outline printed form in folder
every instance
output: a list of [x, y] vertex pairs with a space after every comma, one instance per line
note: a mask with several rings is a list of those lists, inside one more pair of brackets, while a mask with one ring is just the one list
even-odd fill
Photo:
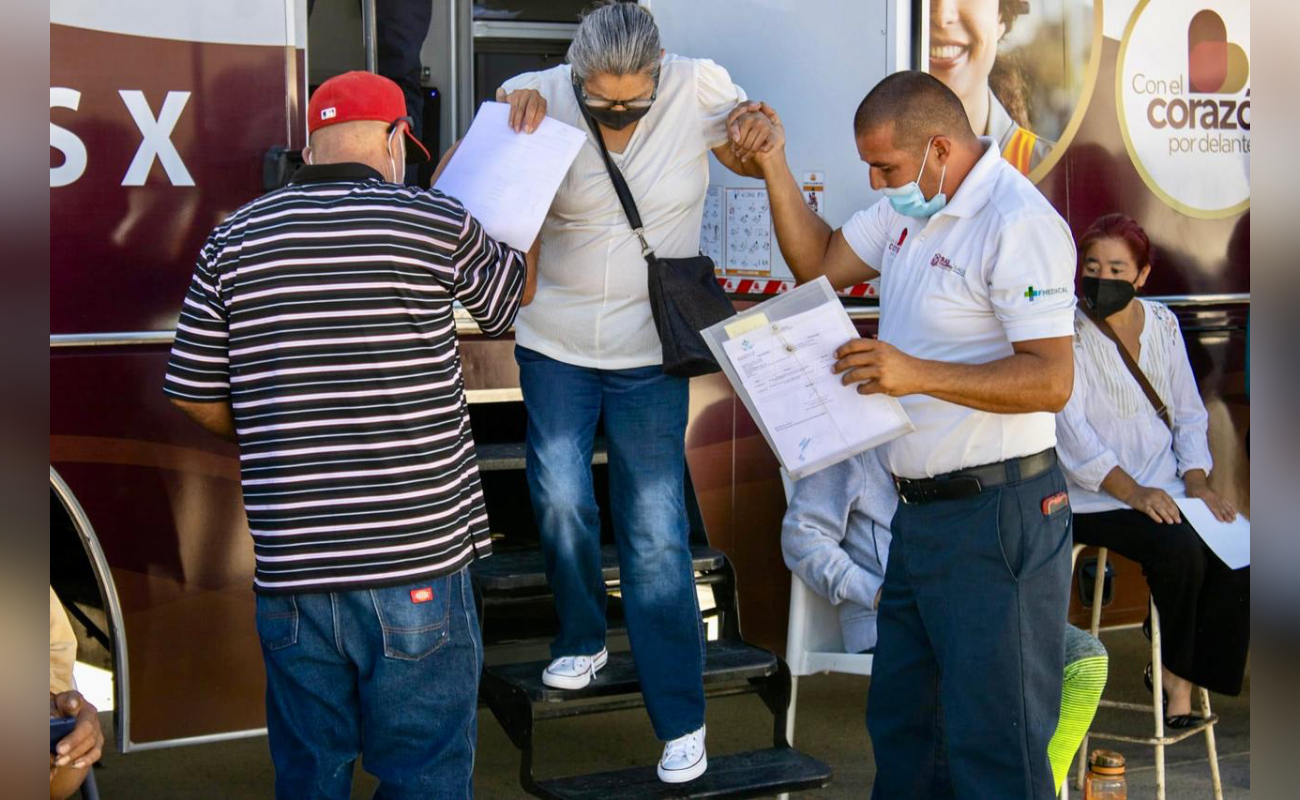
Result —
[[[725, 356], [724, 368], [787, 472], [796, 479], [912, 431], [913, 426], [898, 400], [885, 395], [862, 395], [832, 372], [836, 350], [857, 334], [843, 307], [826, 285], [830, 300], [782, 318], [763, 307], [787, 297], [779, 297], [724, 325], [720, 344]], [[783, 310], [793, 310], [794, 306], [787, 301]]]

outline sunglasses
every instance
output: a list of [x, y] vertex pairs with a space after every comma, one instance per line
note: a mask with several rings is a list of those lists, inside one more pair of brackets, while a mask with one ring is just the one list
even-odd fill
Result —
[[630, 110], [637, 110], [649, 108], [656, 99], [659, 80], [659, 76], [657, 72], [654, 77], [654, 85], [651, 95], [647, 98], [619, 99], [611, 99], [589, 95], [580, 81], [575, 80], [574, 84], [583, 104], [591, 109], [598, 110], [608, 109], [618, 105]]

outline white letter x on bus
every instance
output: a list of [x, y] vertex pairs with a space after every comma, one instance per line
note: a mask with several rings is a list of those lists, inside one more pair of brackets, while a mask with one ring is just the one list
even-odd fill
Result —
[[178, 186], [193, 186], [194, 182], [170, 138], [171, 133], [179, 119], [191, 93], [187, 91], [171, 91], [167, 93], [161, 110], [155, 119], [143, 92], [138, 90], [120, 90], [119, 94], [144, 138], [122, 181], [122, 186], [143, 186], [155, 158], [159, 160], [172, 184]]

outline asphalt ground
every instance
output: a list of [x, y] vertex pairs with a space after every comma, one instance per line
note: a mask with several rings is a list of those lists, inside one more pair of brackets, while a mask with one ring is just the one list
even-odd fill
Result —
[[[111, 743], [96, 776], [102, 798], [272, 798], [273, 770], [264, 737], [214, 744], [120, 755]], [[795, 746], [831, 764], [835, 775], [829, 787], [803, 796], [831, 798], [867, 798], [876, 769], [864, 724], [868, 676], [823, 675], [800, 679]], [[536, 774], [543, 778], [656, 763], [661, 751], [642, 708], [537, 724]], [[1249, 675], [1240, 698], [1212, 696], [1213, 709], [1221, 718], [1215, 732], [1225, 799], [1249, 798], [1250, 786]], [[772, 718], [755, 695], [711, 700], [707, 715], [709, 753], [716, 754], [770, 746]], [[519, 756], [489, 711], [482, 709], [475, 773], [476, 796], [486, 798], [524, 797], [518, 782]], [[1141, 703], [1150, 699], [1142, 683], [1142, 671], [1149, 659], [1148, 644], [1136, 628], [1102, 633], [1111, 657], [1106, 698]], [[1198, 736], [1166, 749], [1167, 798], [1213, 798], [1204, 737]], [[1129, 743], [1100, 742], [1096, 745], [1120, 750], [1126, 756], [1130, 799], [1156, 798], [1153, 748]], [[1102, 708], [1093, 728], [1140, 735], [1151, 730], [1151, 716]], [[369, 798], [377, 782], [358, 765], [352, 797]], [[104, 715], [104, 731], [111, 732], [111, 721]]]

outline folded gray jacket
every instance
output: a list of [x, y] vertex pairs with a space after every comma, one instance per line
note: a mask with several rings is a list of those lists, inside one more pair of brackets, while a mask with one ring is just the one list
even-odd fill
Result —
[[783, 523], [781, 541], [786, 566], [812, 589], [837, 606], [847, 652], [854, 653], [873, 648], [877, 638], [875, 596], [883, 582], [891, 537], [889, 527], [898, 503], [897, 492], [878, 447], [852, 457], [797, 481]]

